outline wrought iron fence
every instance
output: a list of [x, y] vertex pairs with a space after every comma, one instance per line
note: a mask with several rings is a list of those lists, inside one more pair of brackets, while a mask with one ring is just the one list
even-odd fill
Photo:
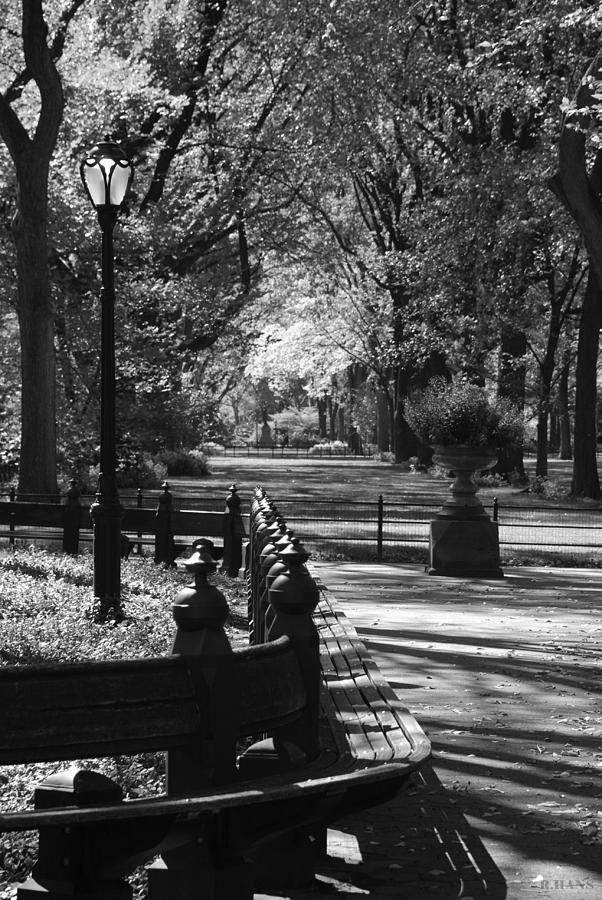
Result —
[[[380, 495], [372, 501], [336, 501], [328, 499], [274, 497], [290, 525], [299, 533], [310, 551], [324, 555], [343, 555], [349, 558], [425, 561], [429, 540], [429, 523], [440, 507], [440, 503], [391, 501]], [[486, 511], [498, 522], [502, 561], [553, 561], [586, 566], [602, 565], [602, 509], [597, 507], [540, 504], [514, 505], [484, 501]], [[173, 501], [175, 508], [224, 512], [226, 498], [200, 493], [192, 487], [186, 491], [174, 484]], [[124, 506], [156, 507], [161, 490], [120, 491], [120, 500]], [[62, 498], [31, 498], [20, 495], [19, 500], [34, 499], [60, 503]], [[241, 495], [243, 516], [248, 512], [249, 498]], [[81, 496], [82, 505], [94, 498]]]
[[357, 452], [344, 445], [334, 447], [328, 444], [318, 444], [307, 447], [283, 446], [278, 444], [264, 445], [257, 443], [243, 443], [245, 444], [225, 445], [221, 447], [212, 447], [209, 456], [274, 458], [283, 459], [297, 458], [318, 459], [335, 459], [339, 460], [363, 458], [373, 458], [374, 454], [372, 445], [364, 447]]
[[[440, 507], [439, 503], [390, 502], [380, 497], [373, 502], [338, 502], [327, 500], [276, 498], [278, 505], [285, 512], [288, 524], [302, 535], [304, 542], [312, 552], [341, 554], [380, 559], [397, 558], [423, 560], [429, 543], [429, 524]], [[503, 559], [528, 560], [533, 559], [565, 561], [581, 565], [602, 565], [602, 509], [561, 506], [509, 506], [495, 501], [485, 505], [486, 510], [499, 525], [500, 549]]]

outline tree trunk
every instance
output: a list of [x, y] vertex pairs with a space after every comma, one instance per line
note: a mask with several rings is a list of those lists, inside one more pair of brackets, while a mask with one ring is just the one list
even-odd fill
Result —
[[546, 477], [548, 473], [548, 404], [545, 397], [539, 400], [538, 408], [537, 431], [537, 442], [536, 473], [537, 476]]
[[551, 409], [550, 416], [548, 448], [549, 453], [558, 453], [560, 444], [560, 425], [557, 404]]
[[327, 438], [327, 406], [325, 398], [317, 398], [318, 424], [319, 432], [319, 436], [322, 440]]
[[406, 462], [411, 456], [417, 455], [418, 443], [416, 436], [404, 417], [404, 405], [408, 392], [408, 379], [407, 372], [403, 367], [398, 367], [396, 375], [393, 420], [393, 442], [394, 458], [396, 463]]
[[382, 453], [390, 452], [390, 426], [389, 407], [386, 394], [380, 387], [377, 391], [377, 408], [376, 412], [377, 432], [377, 442], [378, 450]]
[[602, 153], [598, 148], [589, 167], [591, 148], [588, 144], [588, 136], [599, 105], [597, 88], [602, 72], [602, 51], [599, 51], [582, 77], [574, 105], [565, 115], [560, 135], [557, 171], [549, 182], [549, 186], [566, 208], [581, 231], [588, 254], [589, 272], [579, 331], [575, 392], [574, 462], [572, 488], [573, 495], [600, 499], [600, 487], [597, 470], [596, 452], [597, 448], [596, 421], [596, 368], [601, 317], [602, 253]]
[[16, 250], [16, 259], [18, 294], [18, 316], [20, 329], [22, 384], [21, 407], [21, 450], [19, 474], [19, 493], [47, 494], [57, 492], [56, 463], [56, 432], [54, 314], [49, 280], [48, 259], [46, 186], [47, 168], [31, 155], [29, 172], [21, 171], [18, 210], [13, 220], [12, 229]]
[[575, 378], [575, 416], [574, 439], [574, 460], [572, 486], [572, 494], [577, 497], [586, 497], [598, 500], [602, 495], [598, 476], [596, 452], [597, 448], [596, 409], [597, 393], [597, 363], [600, 326], [602, 326], [602, 293], [593, 266], [589, 272], [582, 310], [579, 331], [577, 364]]
[[569, 404], [569, 389], [570, 359], [567, 353], [560, 375], [558, 389], [559, 432], [559, 458], [565, 460], [572, 459], [571, 434], [571, 428]]
[[335, 400], [333, 403], [332, 397], [329, 397], [328, 404], [328, 432], [330, 441], [334, 441], [337, 440], [337, 425], [339, 404]]
[[345, 409], [342, 404], [338, 404], [336, 419], [336, 431], [337, 439], [343, 443], [346, 439], [346, 430]]
[[[525, 334], [506, 325], [502, 330], [500, 360], [498, 379], [498, 393], [501, 398], [507, 398], [520, 409], [524, 408], [525, 381], [525, 365], [524, 358], [527, 347]], [[508, 479], [514, 472], [521, 478], [525, 478], [522, 447], [511, 447], [501, 451], [497, 465], [491, 471]]]
[[[14, 164], [18, 186], [17, 207], [12, 226], [16, 255], [18, 305], [21, 345], [22, 390], [22, 432], [19, 483], [20, 493], [56, 493], [56, 433], [54, 319], [49, 277], [47, 223], [49, 163], [55, 146], [63, 111], [63, 96], [61, 82], [47, 43], [48, 28], [45, 21], [42, 0], [25, 0], [22, 4], [22, 38], [24, 62], [23, 84], [33, 78], [39, 91], [40, 103], [37, 122], [29, 122], [27, 130], [9, 103], [18, 96], [0, 95], [0, 135], [6, 144]], [[80, 4], [74, 2], [65, 20], [66, 25]]]

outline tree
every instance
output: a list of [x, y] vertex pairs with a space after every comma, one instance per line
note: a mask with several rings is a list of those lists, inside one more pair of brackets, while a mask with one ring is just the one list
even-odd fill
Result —
[[602, 84], [602, 51], [599, 51], [585, 72], [574, 100], [565, 111], [558, 147], [558, 169], [549, 182], [551, 188], [572, 216], [583, 237], [589, 260], [589, 272], [580, 321], [576, 376], [574, 463], [572, 489], [574, 495], [600, 499], [602, 495], [598, 474], [596, 453], [597, 447], [596, 409], [597, 387], [596, 379], [599, 337], [602, 319], [602, 150], [595, 130], [602, 114], [600, 91]]
[[[21, 31], [23, 68], [0, 97], [0, 134], [8, 149], [14, 165], [17, 184], [16, 210], [12, 222], [12, 232], [15, 246], [18, 293], [17, 309], [20, 329], [22, 381], [21, 414], [22, 429], [19, 486], [21, 493], [55, 493], [57, 486], [56, 478], [54, 316], [48, 265], [48, 184], [50, 160], [55, 147], [63, 112], [63, 91], [54, 60], [59, 55], [56, 40], [52, 48], [47, 45], [47, 26], [41, 0], [22, 2]], [[30, 130], [19, 117], [12, 105], [20, 97], [29, 79], [33, 79], [39, 92], [40, 108], [30, 136]], [[81, 3], [72, 3], [61, 21], [64, 27]], [[9, 21], [13, 18], [5, 8]]]

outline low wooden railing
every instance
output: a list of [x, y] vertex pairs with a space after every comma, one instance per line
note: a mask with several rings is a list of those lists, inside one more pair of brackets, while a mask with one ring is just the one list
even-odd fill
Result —
[[[184, 547], [191, 545], [195, 538], [216, 538], [220, 543], [219, 553], [222, 557], [222, 570], [232, 577], [237, 576], [242, 565], [242, 549], [245, 532], [241, 511], [241, 503], [235, 484], [231, 485], [223, 513], [212, 511], [183, 509], [175, 507], [169, 485], [165, 482], [156, 508], [124, 507], [121, 526], [124, 537], [124, 555], [134, 546], [141, 552], [144, 544], [153, 546], [155, 562], [171, 565]], [[91, 541], [93, 535], [89, 504], [81, 502], [81, 494], [74, 481], [61, 503], [19, 501], [13, 489], [8, 501], [0, 501], [0, 537], [7, 538], [11, 546], [15, 546], [17, 541], [59, 541], [64, 552], [77, 555], [82, 541]]]

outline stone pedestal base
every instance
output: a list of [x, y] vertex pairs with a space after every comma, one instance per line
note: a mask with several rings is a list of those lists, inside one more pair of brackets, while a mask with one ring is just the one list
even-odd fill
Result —
[[430, 563], [428, 574], [437, 575], [467, 577], [498, 578], [504, 577], [500, 564], [498, 524], [487, 519], [464, 520], [441, 519], [430, 521]]

